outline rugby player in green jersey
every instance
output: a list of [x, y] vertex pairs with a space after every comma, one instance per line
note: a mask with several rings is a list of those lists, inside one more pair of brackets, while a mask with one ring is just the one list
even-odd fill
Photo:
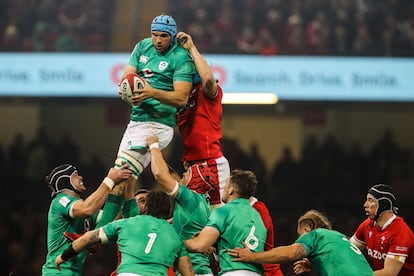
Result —
[[[151, 37], [143, 39], [136, 44], [130, 56], [129, 63], [125, 69], [124, 76], [129, 73], [135, 73], [145, 80], [145, 87], [133, 91], [130, 120], [122, 137], [115, 162], [115, 166], [118, 167], [125, 163], [129, 164], [135, 178], [138, 179], [143, 170], [150, 164], [150, 154], [146, 145], [146, 138], [150, 135], [157, 135], [160, 139], [161, 150], [167, 147], [172, 140], [176, 123], [176, 108], [186, 106], [190, 94], [195, 68], [191, 57], [187, 51], [178, 44], [176, 40], [177, 28], [175, 20], [170, 15], [159, 15], [153, 19], [151, 26]], [[118, 92], [122, 99], [122, 94], [120, 90]]]
[[210, 253], [216, 241], [218, 245], [217, 250], [219, 258], [220, 271], [218, 275], [228, 276], [232, 275], [243, 276], [250, 276], [263, 275], [263, 265], [256, 263], [251, 263], [233, 262], [231, 256], [226, 252], [232, 248], [244, 245], [256, 252], [263, 251], [266, 238], [267, 232], [260, 215], [249, 203], [249, 198], [255, 193], [257, 182], [254, 172], [241, 170], [232, 170], [228, 179], [225, 185], [222, 199], [225, 204], [212, 212], [206, 225], [197, 236], [191, 239], [183, 241], [190, 252]]
[[235, 248], [228, 251], [229, 255], [235, 257], [233, 261], [237, 262], [258, 263], [276, 263], [293, 261], [297, 261], [294, 265], [294, 271], [297, 275], [311, 270], [320, 276], [334, 276], [338, 275], [345, 276], [373, 276], [374, 274], [364, 256], [359, 249], [350, 242], [346, 236], [339, 232], [332, 230], [331, 224], [325, 216], [316, 210], [311, 210], [302, 215], [298, 220], [297, 232], [300, 236], [293, 244], [286, 246], [280, 246], [268, 251], [260, 252], [251, 252], [248, 247], [242, 248]]
[[86, 232], [83, 236], [74, 241], [65, 251], [56, 258], [55, 265], [59, 270], [66, 262], [75, 258], [89, 246], [116, 241], [121, 255], [121, 261], [117, 269], [117, 275], [140, 276], [165, 276], [168, 268], [177, 260], [178, 262], [178, 270], [182, 276], [195, 276], [188, 253], [181, 239], [172, 226], [167, 220], [170, 215], [170, 199], [164, 192], [153, 190], [147, 194], [146, 199], [147, 214], [116, 220], [98, 229]]
[[[196, 233], [200, 232], [207, 223], [210, 212], [210, 207], [207, 199], [204, 194], [200, 194], [186, 187], [189, 182], [191, 177], [189, 173], [185, 172], [182, 180], [175, 172], [170, 170], [163, 156], [159, 146], [159, 139], [155, 136], [148, 136], [147, 143], [151, 152], [151, 169], [155, 179], [161, 186], [164, 192], [175, 199], [175, 203], [172, 223], [176, 231], [180, 236], [182, 240], [191, 239]], [[210, 266], [209, 256], [207, 254], [191, 253], [190, 256], [196, 275], [213, 276]], [[209, 177], [205, 175], [203, 177]]]
[[83, 178], [74, 166], [69, 164], [64, 164], [53, 169], [46, 179], [48, 185], [51, 189], [53, 198], [48, 213], [48, 222], [47, 245], [48, 250], [45, 263], [42, 269], [42, 275], [70, 275], [72, 276], [81, 275], [86, 257], [86, 253], [80, 254], [75, 258], [61, 267], [60, 273], [54, 265], [56, 256], [62, 253], [69, 243], [64, 236], [64, 232], [69, 232], [73, 234], [81, 234], [93, 228], [102, 221], [102, 211], [99, 209], [104, 205], [105, 201], [110, 205], [108, 195], [117, 183], [131, 177], [131, 172], [124, 166], [119, 169], [110, 169], [108, 174], [97, 189], [83, 201], [79, 195], [86, 191], [86, 187], [83, 182]]

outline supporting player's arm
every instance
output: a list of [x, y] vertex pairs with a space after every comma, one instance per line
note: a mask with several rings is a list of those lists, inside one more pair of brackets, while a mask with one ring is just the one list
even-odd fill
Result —
[[298, 243], [294, 243], [290, 245], [286, 246], [280, 246], [272, 249], [268, 251], [258, 252], [252, 252], [247, 246], [244, 242], [244, 248], [239, 248], [229, 249], [228, 252], [231, 256], [236, 257], [232, 260], [237, 261], [249, 262], [264, 263], [278, 263], [282, 262], [293, 261], [306, 257], [307, 254], [305, 249], [302, 245]]
[[102, 228], [94, 230], [90, 231], [89, 231], [84, 234], [80, 237], [71, 243], [71, 245], [61, 254], [55, 259], [55, 263], [56, 267], [60, 270], [60, 265], [69, 259], [75, 256], [82, 251], [88, 247], [90, 247], [98, 244], [102, 242], [100, 236], [99, 231], [103, 231]]
[[180, 31], [177, 35], [177, 39], [181, 41], [181, 46], [186, 49], [187, 49], [189, 53], [192, 57], [197, 70], [201, 78], [203, 87], [203, 92], [207, 97], [212, 98], [217, 95], [217, 84], [212, 70], [210, 66], [199, 51], [193, 41], [191, 36], [188, 34]]
[[165, 104], [170, 105], [176, 107], [182, 107], [186, 106], [191, 90], [192, 86], [192, 82], [178, 81], [174, 81], [173, 85], [174, 89], [173, 91], [168, 91], [157, 89], [153, 87], [145, 80], [144, 88], [138, 90], [134, 90], [135, 94], [131, 98], [134, 103], [136, 102], [139, 103], [149, 98], [153, 98]]
[[150, 150], [151, 154], [151, 170], [153, 175], [155, 179], [162, 187], [165, 192], [174, 197], [177, 195], [178, 191], [179, 185], [176, 179], [172, 176], [171, 176], [169, 168], [163, 157], [163, 156], [158, 144], [159, 140], [157, 136], [149, 136], [147, 139], [147, 144]]
[[123, 180], [128, 179], [131, 175], [131, 171], [127, 169], [128, 165], [124, 165], [121, 169], [111, 168], [108, 173], [107, 177], [105, 177], [100, 186], [88, 197], [84, 200], [79, 200], [74, 203], [70, 211], [71, 217], [76, 218], [80, 218], [89, 217], [93, 215], [104, 204], [106, 199], [108, 195], [111, 191], [114, 186]]
[[195, 275], [195, 273], [189, 256], [183, 256], [178, 259], [178, 270], [182, 276], [191, 276]]
[[374, 275], [377, 276], [397, 276], [399, 273], [404, 264], [405, 260], [405, 257], [403, 261], [397, 260], [400, 258], [397, 256], [396, 255], [394, 259], [392, 256], [387, 256], [385, 259], [384, 263], [384, 267], [383, 269], [374, 271]]
[[213, 249], [213, 246], [219, 237], [220, 233], [216, 228], [208, 226], [205, 226], [199, 234], [192, 238], [184, 241], [185, 246], [187, 247], [188, 251], [192, 252], [196, 252], [208, 254], [212, 253]]

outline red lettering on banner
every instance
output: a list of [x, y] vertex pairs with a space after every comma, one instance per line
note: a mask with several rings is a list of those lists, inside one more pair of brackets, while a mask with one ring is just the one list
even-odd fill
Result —
[[225, 84], [226, 80], [227, 80], [227, 76], [226, 71], [223, 67], [219, 66], [212, 66], [212, 69], [215, 76], [218, 76], [217, 80], [218, 79], [221, 85]]
[[124, 64], [116, 64], [111, 71], [111, 80], [112, 80], [114, 84], [118, 85], [120, 83], [121, 79], [122, 76], [126, 67], [126, 65]]

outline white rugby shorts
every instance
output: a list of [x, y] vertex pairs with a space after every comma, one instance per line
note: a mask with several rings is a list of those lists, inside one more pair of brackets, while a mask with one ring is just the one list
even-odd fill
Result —
[[[174, 133], [174, 129], [169, 126], [155, 122], [140, 122], [130, 121], [123, 135], [118, 151], [118, 156], [121, 151], [128, 150], [136, 150], [141, 152], [147, 148], [147, 137], [156, 135], [159, 139], [159, 145], [161, 150], [165, 148], [169, 145], [172, 140]], [[140, 161], [145, 169], [149, 164], [151, 159], [149, 151], [145, 151]]]

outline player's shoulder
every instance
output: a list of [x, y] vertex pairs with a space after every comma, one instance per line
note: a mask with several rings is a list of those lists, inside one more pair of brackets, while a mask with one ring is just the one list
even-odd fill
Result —
[[182, 59], [190, 61], [192, 61], [192, 59], [190, 55], [187, 50], [182, 47], [178, 45], [173, 45], [170, 51], [173, 53], [176, 58]]
[[367, 218], [359, 225], [361, 226], [368, 227], [372, 227], [374, 225], [374, 221], [372, 219], [368, 218]]
[[398, 216], [396, 216], [393, 221], [392, 220], [391, 226], [396, 227], [398, 229], [407, 229], [412, 232], [412, 230], [402, 217]]
[[134, 51], [138, 50], [141, 51], [146, 51], [153, 48], [152, 38], [145, 38], [141, 40], [136, 44]]
[[71, 195], [64, 193], [60, 193], [53, 199], [52, 204], [59, 205], [63, 205], [61, 206], [66, 207], [71, 203], [80, 200], [82, 200]]

